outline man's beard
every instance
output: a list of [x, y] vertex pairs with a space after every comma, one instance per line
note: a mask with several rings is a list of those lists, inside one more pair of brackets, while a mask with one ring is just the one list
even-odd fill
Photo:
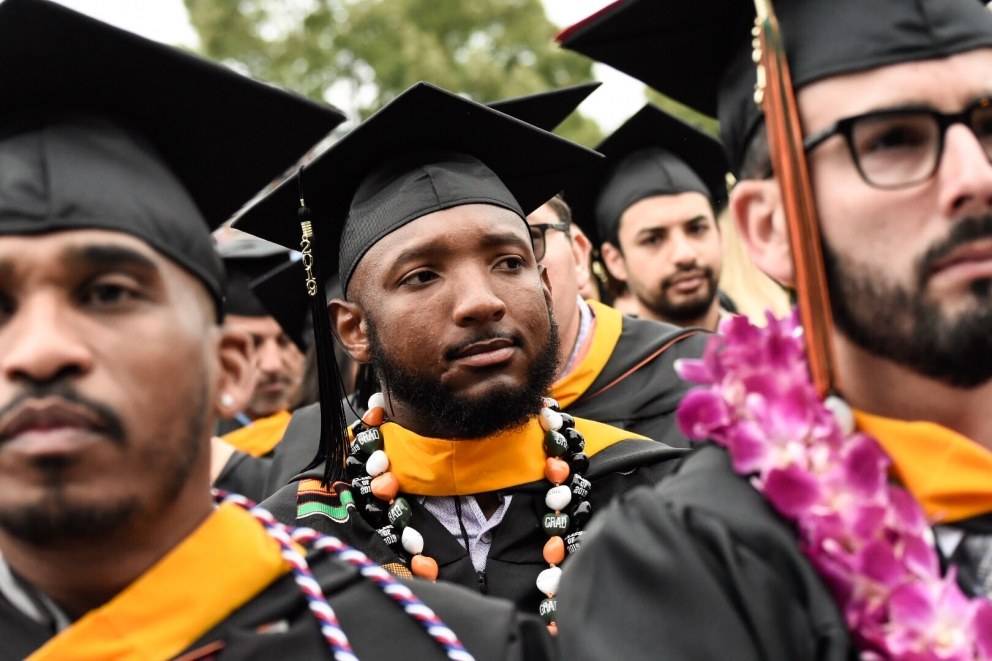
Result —
[[[718, 292], [718, 277], [712, 268], [706, 267], [693, 267], [692, 269], [680, 270], [662, 281], [660, 291], [656, 299], [647, 303], [649, 308], [659, 317], [671, 323], [678, 325], [683, 325], [699, 321], [708, 313]], [[671, 286], [671, 280], [678, 276], [683, 275], [684, 271], [699, 271], [705, 281], [706, 290], [697, 298], [680, 302], [676, 302], [669, 296], [668, 291]]]
[[[145, 513], [133, 497], [112, 494], [95, 502], [71, 497], [64, 483], [64, 473], [68, 466], [60, 459], [42, 459], [48, 482], [44, 496], [38, 500], [23, 506], [0, 504], [0, 529], [24, 542], [41, 548], [68, 541], [86, 541], [113, 535]], [[185, 437], [181, 445], [172, 450], [173, 459], [167, 462], [161, 452], [153, 452], [142, 468], [146, 470], [165, 471], [165, 482], [160, 490], [157, 505], [161, 506], [173, 503], [188, 480], [195, 464], [203, 449], [202, 443], [207, 426], [208, 410], [206, 383], [200, 385], [199, 407], [191, 407]], [[104, 423], [102, 432], [109, 442], [124, 448], [128, 443], [122, 420], [108, 407], [83, 397], [64, 384], [54, 384], [50, 386], [31, 388], [3, 409], [13, 409], [21, 401], [28, 398], [56, 397], [92, 409]]]
[[[546, 395], [557, 371], [559, 344], [558, 328], [548, 309], [549, 331], [547, 339], [528, 371], [525, 384], [519, 388], [494, 388], [483, 396], [470, 397], [453, 394], [440, 380], [428, 375], [413, 372], [394, 360], [380, 341], [371, 315], [366, 316], [368, 340], [373, 358], [372, 365], [380, 381], [389, 390], [389, 395], [401, 400], [427, 420], [438, 420], [448, 438], [476, 439], [519, 426], [540, 410], [542, 397]], [[473, 343], [498, 335], [490, 333], [472, 339]]]
[[992, 237], [992, 216], [965, 219], [956, 224], [947, 239], [931, 248], [917, 261], [914, 269], [915, 291], [883, 282], [864, 266], [853, 264], [840, 256], [823, 240], [826, 271], [836, 325], [850, 340], [872, 354], [889, 359], [925, 376], [956, 387], [971, 388], [992, 378], [992, 279], [975, 280], [969, 289], [974, 304], [951, 319], [944, 315], [938, 302], [927, 300], [924, 293], [931, 265], [957, 248], [974, 240]]

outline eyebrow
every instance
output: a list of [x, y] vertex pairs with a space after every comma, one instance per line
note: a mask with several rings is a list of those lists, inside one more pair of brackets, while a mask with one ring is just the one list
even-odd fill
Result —
[[158, 265], [150, 257], [132, 248], [114, 244], [89, 244], [87, 245], [70, 247], [65, 252], [64, 259], [68, 265], [76, 267], [130, 268], [148, 272], [157, 271]]
[[[401, 251], [393, 263], [399, 265], [445, 255], [451, 252], [451, 249], [442, 242], [433, 241]], [[522, 249], [533, 249], [529, 233], [527, 239], [515, 233], [508, 232], [504, 233], [488, 233], [478, 237], [478, 248], [486, 249], [504, 246], [510, 246]]]

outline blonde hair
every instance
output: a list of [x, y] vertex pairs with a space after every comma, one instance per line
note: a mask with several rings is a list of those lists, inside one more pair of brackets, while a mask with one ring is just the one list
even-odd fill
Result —
[[784, 287], [761, 272], [752, 261], [739, 236], [736, 225], [730, 217], [728, 211], [724, 210], [721, 214], [720, 222], [723, 246], [723, 265], [719, 286], [734, 302], [739, 313], [747, 316], [753, 323], [763, 326], [765, 322], [765, 311], [771, 309], [778, 317], [786, 314], [791, 306], [789, 294]]

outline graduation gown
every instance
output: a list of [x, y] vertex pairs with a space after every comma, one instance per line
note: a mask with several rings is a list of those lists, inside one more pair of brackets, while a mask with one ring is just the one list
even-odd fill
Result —
[[256, 502], [260, 501], [266, 496], [265, 487], [272, 465], [275, 448], [280, 442], [291, 419], [291, 411], [280, 411], [272, 415], [255, 421], [250, 424], [225, 434], [222, 439], [236, 449], [227, 462], [214, 482], [214, 487], [228, 492], [239, 493]]
[[628, 494], [591, 524], [584, 548], [564, 569], [558, 606], [559, 641], [564, 659], [709, 659], [732, 658], [736, 661], [761, 661], [772, 659], [835, 661], [858, 658], [833, 599], [799, 549], [792, 528], [774, 512], [747, 480], [734, 473], [725, 451], [715, 446], [706, 446], [692, 453], [662, 484]]
[[[429, 439], [404, 458], [390, 448], [390, 429], [382, 427], [392, 472], [403, 471], [402, 464], [408, 464], [420, 477], [408, 490], [409, 479], [400, 478], [401, 493], [413, 508], [412, 526], [424, 536], [424, 553], [439, 562], [439, 579], [469, 587], [484, 594], [510, 599], [524, 612], [536, 613], [543, 596], [534, 585], [538, 573], [547, 567], [542, 551], [548, 537], [541, 527], [541, 519], [549, 510], [543, 501], [550, 484], [541, 476], [545, 457], [540, 435], [518, 433], [519, 439], [456, 441]], [[636, 486], [654, 484], [670, 471], [673, 464], [684, 452], [595, 422], [576, 420], [586, 439], [591, 466], [584, 476], [592, 482], [590, 498], [593, 520], [614, 497]], [[484, 572], [476, 572], [467, 550], [419, 501], [417, 495], [469, 495], [481, 492], [471, 477], [501, 470], [509, 483], [493, 490], [512, 497], [508, 510], [494, 532]], [[298, 508], [303, 483], [293, 482], [262, 504], [284, 522], [311, 527], [342, 538], [391, 570], [403, 572], [407, 566], [364, 519], [352, 513], [334, 517], [318, 514], [300, 516]], [[535, 462], [536, 473], [524, 474], [525, 457]], [[303, 474], [304, 479], [320, 479], [322, 467]], [[410, 442], [404, 438], [396, 444], [407, 448]], [[464, 450], [473, 453], [469, 458], [459, 454]], [[427, 465], [443, 455], [436, 466]], [[454, 479], [446, 472], [453, 465]], [[482, 445], [492, 440], [488, 450]]]
[[[583, 551], [565, 568], [559, 595], [558, 621], [563, 633], [581, 626], [581, 636], [560, 638], [564, 658], [645, 658], [690, 659], [723, 658], [730, 649], [735, 660], [788, 659], [796, 661], [854, 659], [859, 656], [831, 594], [799, 548], [792, 525], [783, 520], [745, 478], [734, 472], [725, 449], [707, 444], [689, 455], [663, 484], [622, 498], [592, 525]], [[915, 498], [931, 521], [942, 521], [937, 531], [949, 529], [969, 534], [992, 536], [992, 453], [971, 440], [932, 423], [892, 420], [855, 412], [859, 429], [872, 435], [887, 450], [893, 462], [891, 473]], [[944, 555], [938, 545], [937, 552], [945, 568], [951, 564], [957, 567], [959, 584], [967, 595], [990, 594], [981, 590], [976, 569], [981, 560], [958, 551]]]
[[[680, 358], [699, 358], [702, 354], [708, 332], [700, 329], [686, 329], [663, 323], [624, 316], [615, 309], [593, 301], [588, 301], [597, 318], [589, 349], [579, 364], [565, 377], [552, 385], [551, 396], [558, 400], [562, 410], [575, 416], [597, 421], [676, 447], [689, 448], [689, 442], [675, 423], [675, 410], [689, 387], [674, 373], [673, 362]], [[319, 405], [313, 404], [295, 411], [281, 443], [277, 446], [263, 491], [267, 497], [289, 483], [314, 458], [320, 428]]]
[[[195, 588], [187, 591], [183, 574], [159, 575], [135, 592], [128, 591], [155, 572], [155, 567], [113, 599], [52, 639], [52, 630], [28, 617], [0, 595], [0, 660], [22, 659], [48, 642], [52, 647], [41, 648], [37, 658], [220, 659], [269, 659], [286, 657], [303, 660], [331, 658], [330, 650], [294, 579], [285, 570], [263, 565], [260, 570], [246, 569], [242, 580], [222, 568], [252, 561], [245, 550], [251, 534], [228, 539], [200, 539], [204, 544], [185, 560], [188, 573], [197, 576]], [[423, 628], [355, 569], [322, 553], [310, 556], [311, 567], [359, 659], [445, 659], [445, 653]], [[518, 613], [509, 602], [486, 599], [452, 586], [410, 580], [407, 585], [452, 628], [475, 659], [547, 659], [554, 655], [543, 624], [538, 618]], [[249, 598], [226, 597], [254, 578], [260, 584]], [[212, 585], [214, 575], [225, 576]], [[226, 546], [213, 554], [209, 548]]]
[[573, 415], [608, 424], [674, 447], [689, 448], [689, 440], [682, 434], [675, 421], [675, 410], [690, 386], [676, 375], [673, 365], [679, 358], [698, 358], [702, 356], [709, 333], [702, 329], [678, 327], [670, 324], [625, 316], [613, 308], [594, 301], [587, 301], [597, 317], [589, 349], [579, 365], [552, 386], [552, 396], [558, 400], [563, 410]]

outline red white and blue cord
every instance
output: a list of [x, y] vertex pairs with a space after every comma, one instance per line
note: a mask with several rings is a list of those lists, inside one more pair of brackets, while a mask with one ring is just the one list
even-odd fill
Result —
[[360, 551], [331, 536], [324, 535], [310, 528], [294, 528], [277, 521], [272, 514], [243, 496], [217, 490], [216, 495], [217, 501], [231, 503], [243, 508], [264, 526], [267, 531], [279, 544], [283, 555], [312, 612], [319, 623], [321, 632], [327, 641], [337, 661], [354, 661], [358, 660], [341, 625], [311, 571], [305, 557], [296, 550], [294, 543], [329, 553], [357, 569], [359, 573], [373, 582], [411, 617], [421, 625], [453, 661], [474, 661], [474, 657], [467, 651], [454, 632], [424, 603], [406, 586]]

